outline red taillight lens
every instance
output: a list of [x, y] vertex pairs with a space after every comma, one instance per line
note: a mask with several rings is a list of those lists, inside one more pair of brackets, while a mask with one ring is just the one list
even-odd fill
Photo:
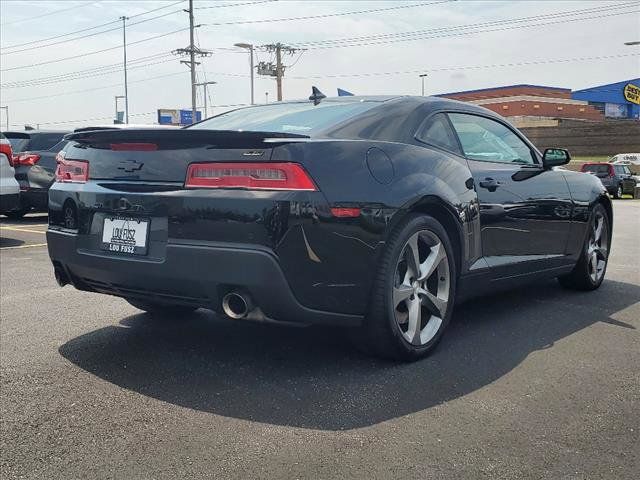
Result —
[[14, 164], [17, 165], [33, 166], [40, 160], [41, 156], [36, 154], [32, 154], [27, 152], [21, 153], [14, 157]]
[[57, 166], [55, 174], [57, 182], [64, 182], [83, 183], [87, 181], [89, 177], [89, 165], [87, 161], [81, 160], [77, 160], [65, 159], [63, 155], [59, 154], [56, 156]]
[[157, 144], [149, 143], [114, 143], [110, 145], [111, 150], [116, 151], [155, 151], [159, 148]]
[[361, 208], [354, 208], [332, 207], [331, 210], [332, 215], [339, 218], [354, 218], [360, 216]]
[[293, 163], [215, 163], [191, 164], [188, 169], [185, 186], [192, 188], [240, 188], [262, 190], [281, 190], [316, 191], [317, 189], [313, 181], [300, 164]]

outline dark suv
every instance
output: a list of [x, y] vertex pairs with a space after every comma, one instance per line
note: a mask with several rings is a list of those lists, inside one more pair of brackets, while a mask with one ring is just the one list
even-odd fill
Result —
[[582, 172], [593, 174], [599, 178], [607, 190], [609, 194], [614, 196], [614, 198], [621, 198], [623, 194], [629, 194], [633, 195], [634, 187], [636, 182], [628, 166], [622, 165], [615, 165], [608, 163], [584, 163], [581, 168]]
[[66, 144], [62, 137], [69, 131], [53, 131], [32, 130], [16, 132], [2, 132], [11, 143], [14, 155], [13, 161], [15, 170], [15, 175], [20, 187], [20, 208], [8, 214], [14, 218], [19, 218], [31, 211], [46, 212], [48, 208], [48, 191], [55, 179], [56, 155]]

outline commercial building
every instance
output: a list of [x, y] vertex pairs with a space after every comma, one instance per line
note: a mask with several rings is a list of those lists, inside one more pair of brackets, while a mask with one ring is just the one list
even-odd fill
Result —
[[511, 122], [520, 127], [533, 126], [550, 126], [557, 125], [559, 120], [603, 121], [608, 118], [627, 119], [640, 119], [640, 77], [619, 82], [576, 91], [566, 88], [524, 84], [448, 93], [439, 96], [477, 104], [509, 118]]
[[537, 125], [552, 125], [557, 124], [557, 119], [571, 119], [596, 121], [605, 119], [603, 113], [587, 101], [572, 98], [572, 91], [567, 88], [522, 84], [509, 86], [449, 93], [438, 96], [473, 103], [482, 106], [510, 119], [516, 126]]
[[611, 84], [603, 85], [575, 91], [572, 94], [572, 98], [576, 100], [585, 101], [590, 105], [597, 109], [608, 118], [623, 118], [640, 119], [640, 78], [632, 79]]

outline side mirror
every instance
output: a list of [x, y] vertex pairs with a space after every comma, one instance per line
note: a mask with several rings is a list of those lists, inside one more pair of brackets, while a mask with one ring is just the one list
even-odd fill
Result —
[[568, 151], [564, 149], [554, 148], [548, 148], [544, 150], [543, 159], [543, 166], [548, 169], [553, 167], [567, 164], [572, 159]]

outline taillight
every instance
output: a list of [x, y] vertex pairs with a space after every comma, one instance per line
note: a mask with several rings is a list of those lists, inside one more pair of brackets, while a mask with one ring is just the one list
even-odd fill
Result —
[[17, 165], [33, 166], [40, 160], [41, 156], [36, 154], [32, 154], [27, 152], [23, 152], [25, 153], [21, 153], [14, 157], [14, 164]]
[[83, 183], [87, 181], [89, 177], [89, 165], [87, 161], [81, 160], [73, 160], [64, 158], [64, 152], [60, 152], [56, 157], [57, 166], [55, 174], [57, 182], [64, 182]]
[[301, 165], [294, 163], [217, 163], [198, 163], [189, 165], [185, 186], [189, 188], [240, 188], [260, 190], [279, 190], [316, 191], [317, 189], [313, 181]]
[[111, 143], [110, 146], [111, 150], [116, 151], [155, 151], [159, 148], [157, 144], [149, 143]]
[[336, 207], [332, 207], [331, 210], [332, 215], [339, 218], [355, 218], [360, 215], [361, 209], [359, 208], [352, 208]]

